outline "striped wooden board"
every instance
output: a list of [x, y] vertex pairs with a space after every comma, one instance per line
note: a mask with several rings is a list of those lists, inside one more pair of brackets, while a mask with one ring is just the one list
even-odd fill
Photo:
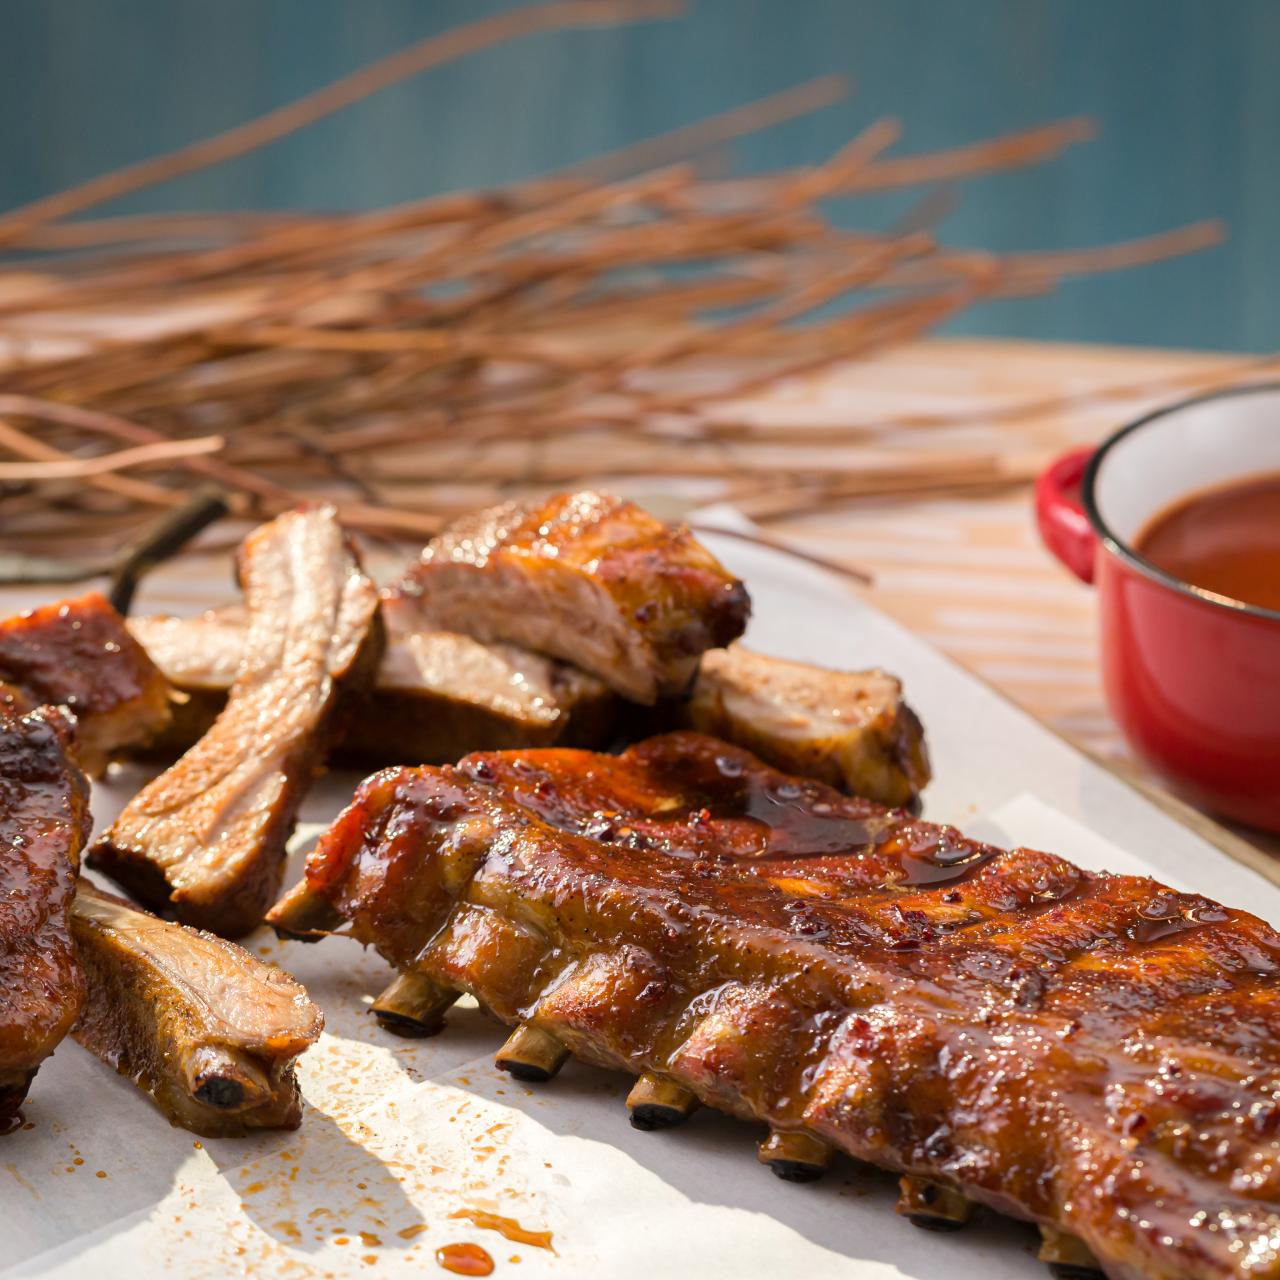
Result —
[[[771, 529], [796, 544], [866, 569], [875, 577], [869, 598], [1077, 744], [1105, 758], [1125, 754], [1103, 704], [1095, 655], [1095, 605], [1092, 591], [1066, 572], [1044, 549], [1035, 530], [1028, 490], [1024, 488], [987, 497], [864, 503], [781, 522]], [[983, 340], [936, 340], [898, 349], [874, 361], [776, 392], [767, 411], [794, 421], [886, 420], [934, 414], [972, 418], [972, 427], [946, 429], [946, 447], [988, 451], [1034, 466], [1081, 442], [1093, 441], [1161, 402], [1188, 394], [1174, 379], [1214, 375], [1239, 364], [1234, 357]], [[1080, 400], [1009, 422], [992, 422], [983, 411], [1070, 395]], [[927, 449], [938, 434], [925, 428], [903, 428], [894, 444]], [[1115, 390], [1149, 382], [1157, 386], [1147, 394], [1118, 394]]]

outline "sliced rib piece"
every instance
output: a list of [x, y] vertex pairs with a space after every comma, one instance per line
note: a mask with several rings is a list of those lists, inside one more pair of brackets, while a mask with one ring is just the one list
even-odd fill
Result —
[[531, 1027], [586, 1060], [672, 1081], [711, 1105], [919, 1179], [1083, 1240], [1112, 1277], [1212, 1280], [1274, 1274], [1280, 1233], [1280, 935], [1255, 917], [1141, 878], [1089, 873], [1050, 853], [997, 848], [765, 766], [745, 752], [694, 733], [655, 738], [616, 757], [552, 750], [476, 756], [456, 769], [388, 770], [368, 780], [308, 859], [306, 883], [272, 913], [284, 923], [300, 892], [345, 919], [345, 931], [443, 987], [471, 992], [501, 1019]]
[[418, 628], [458, 631], [488, 642], [505, 641], [560, 658], [600, 677], [621, 695], [642, 704], [687, 690], [702, 652], [728, 644], [742, 633], [750, 610], [747, 592], [683, 526], [666, 525], [628, 501], [593, 492], [557, 495], [540, 504], [508, 503], [460, 521], [428, 544], [420, 560], [391, 593], [413, 607]]
[[248, 625], [243, 606], [236, 605], [188, 618], [165, 615], [135, 616], [128, 619], [129, 630], [154, 661], [177, 694], [167, 728], [135, 754], [169, 760], [183, 753], [208, 732], [225, 706], [243, 654]]
[[[613, 733], [618, 700], [600, 680], [562, 662], [507, 644], [487, 644], [452, 632], [413, 632], [392, 600], [383, 606], [388, 641], [363, 713], [349, 718], [333, 758], [371, 765], [451, 762], [474, 750], [560, 744], [602, 746]], [[207, 730], [224, 704], [244, 644], [245, 624], [241, 611], [220, 610], [189, 619], [160, 616], [131, 619], [129, 626], [186, 702], [176, 708], [171, 731], [155, 743], [157, 751], [184, 749]]]
[[10, 1125], [39, 1066], [69, 1030], [79, 1012], [84, 997], [84, 983], [70, 937], [68, 918], [82, 847], [89, 834], [88, 783], [72, 759], [74, 724], [60, 708], [44, 707], [26, 714], [0, 716], [0, 1133]]
[[253, 929], [279, 889], [286, 843], [302, 800], [334, 734], [341, 695], [361, 689], [372, 674], [380, 649], [376, 588], [362, 572], [331, 507], [290, 511], [251, 533], [240, 548], [239, 571], [248, 609], [248, 634], [227, 705], [207, 734], [171, 768], [140, 791], [91, 851], [89, 861], [151, 907], [171, 905], [180, 920], [233, 938]]
[[341, 758], [369, 763], [449, 763], [487, 743], [495, 749], [561, 743], [589, 746], [601, 745], [611, 736], [618, 700], [603, 682], [564, 663], [510, 644], [487, 643], [452, 632], [396, 632], [379, 671], [367, 714], [353, 719], [340, 743]]
[[689, 727], [740, 745], [781, 770], [819, 780], [843, 791], [896, 807], [914, 803], [930, 777], [921, 721], [903, 700], [900, 680], [880, 670], [842, 672], [759, 654], [737, 645], [705, 654], [690, 699], [684, 706], [684, 721]]
[[50, 604], [0, 621], [0, 679], [20, 689], [34, 706], [43, 703], [68, 706], [77, 717], [77, 752], [82, 768], [96, 777], [122, 748], [144, 745], [165, 728], [170, 718], [170, 688], [157, 667], [127, 629], [124, 620], [101, 594], [91, 593], [78, 598]]
[[70, 920], [89, 991], [84, 1012], [73, 1033], [76, 1040], [147, 1093], [173, 1122], [202, 1136], [230, 1137], [265, 1128], [297, 1128], [301, 1118], [301, 1102], [294, 1072], [295, 1059], [319, 1037], [324, 1018], [298, 982], [279, 968], [262, 962], [241, 947], [210, 934], [160, 920], [81, 881]]

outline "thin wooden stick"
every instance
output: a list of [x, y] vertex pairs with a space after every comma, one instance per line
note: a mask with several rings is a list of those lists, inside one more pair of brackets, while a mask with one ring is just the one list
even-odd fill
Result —
[[[105, 474], [86, 477], [90, 484], [107, 491], [149, 505], [168, 506], [177, 505], [182, 501], [181, 496], [157, 485], [127, 477]], [[0, 445], [18, 455], [51, 465], [63, 464], [75, 460], [63, 451], [33, 438], [6, 421], [0, 420]]]
[[[225, 440], [217, 435], [187, 440], [162, 441], [88, 458], [72, 458], [24, 463], [0, 462], [0, 482], [84, 479], [112, 474], [117, 472], [216, 452], [224, 447]], [[6, 443], [11, 442], [14, 436], [7, 436]]]
[[874, 578], [869, 572], [796, 547], [790, 544], [764, 535], [712, 525], [694, 523], [689, 526], [695, 531], [713, 536], [728, 538], [768, 549], [805, 562], [837, 575], [847, 578], [862, 586], [874, 586]]
[[[1091, 139], [1097, 131], [1092, 119], [1074, 118], [999, 136], [963, 146], [885, 160], [857, 171], [846, 194], [859, 193], [966, 179], [993, 172], [1030, 166], [1052, 159], [1068, 147]], [[780, 171], [755, 177], [702, 184], [694, 197], [713, 207], [743, 203], [752, 204], [767, 199], [772, 184], [792, 176], [791, 171]]]
[[732, 109], [678, 129], [561, 170], [560, 175], [586, 178], [594, 182], [611, 181], [641, 170], [667, 166], [674, 162], [797, 117], [813, 113], [846, 97], [849, 91], [849, 81], [843, 76], [829, 75], [798, 85], [766, 98]]
[[[139, 445], [151, 445], [165, 442], [165, 436], [113, 415], [45, 401], [36, 401], [20, 395], [0, 395], [0, 413], [22, 414], [44, 418]], [[205, 457], [183, 457], [176, 460], [187, 469], [198, 472], [248, 494], [287, 506], [291, 505], [294, 497], [287, 488], [248, 472]], [[180, 502], [180, 495], [171, 495]]]
[[1096, 137], [1096, 122], [1081, 116], [1009, 135], [943, 151], [880, 161], [854, 174], [848, 189], [860, 192], [957, 180], [970, 177], [999, 168], [1013, 168], [1042, 162], [1071, 146]]
[[233, 237], [280, 225], [299, 225], [315, 216], [288, 212], [229, 211], [204, 213], [123, 215], [34, 228], [20, 238], [20, 247], [26, 250], [58, 250], [79, 249], [141, 241], [152, 242], [164, 239]]
[[779, 201], [783, 207], [800, 207], [848, 189], [881, 152], [897, 142], [903, 132], [897, 120], [884, 119], [875, 122], [850, 142], [827, 164], [809, 173], [804, 173], [785, 187]]

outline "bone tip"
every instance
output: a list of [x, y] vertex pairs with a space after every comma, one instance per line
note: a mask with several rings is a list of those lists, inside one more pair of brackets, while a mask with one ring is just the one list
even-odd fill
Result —
[[304, 880], [286, 893], [266, 915], [265, 921], [282, 940], [314, 942], [336, 929], [342, 922], [342, 916], [332, 904], [312, 891]]
[[809, 1164], [801, 1161], [773, 1160], [768, 1163], [771, 1171], [783, 1181], [801, 1184], [814, 1182], [820, 1179], [825, 1171], [825, 1166]]
[[496, 1067], [512, 1076], [516, 1080], [525, 1083], [545, 1083], [553, 1078], [554, 1072], [539, 1066], [500, 1057], [495, 1062]]
[[774, 1130], [758, 1147], [758, 1159], [766, 1164], [777, 1177], [787, 1182], [806, 1183], [818, 1180], [828, 1167], [834, 1153], [833, 1148], [826, 1142], [809, 1134]]
[[241, 1107], [245, 1101], [245, 1090], [241, 1082], [231, 1078], [219, 1076], [210, 1076], [201, 1081], [194, 1092], [194, 1098], [204, 1104], [222, 1110], [231, 1110]]
[[394, 1012], [372, 1009], [380, 1027], [390, 1033], [402, 1038], [413, 1039], [428, 1038], [437, 1035], [444, 1030], [445, 1022], [442, 1016], [431, 1022], [425, 1022], [417, 1018]]
[[277, 1094], [271, 1080], [258, 1061], [245, 1051], [227, 1046], [205, 1046], [186, 1057], [183, 1064], [186, 1087], [190, 1097], [200, 1104], [220, 1112], [237, 1112], [271, 1103]]
[[1090, 1264], [1049, 1262], [1047, 1266], [1050, 1273], [1057, 1280], [1105, 1280], [1105, 1274], [1097, 1263]]
[[273, 930], [278, 940], [296, 942], [309, 944], [321, 941], [327, 934], [322, 931], [300, 931], [280, 925], [268, 918], [266, 922]]
[[952, 1187], [929, 1179], [908, 1175], [900, 1179], [900, 1194], [896, 1210], [918, 1228], [938, 1232], [951, 1232], [961, 1229], [967, 1222], [975, 1207], [973, 1202]]
[[699, 1101], [692, 1092], [671, 1080], [646, 1072], [639, 1077], [628, 1096], [626, 1104], [630, 1112], [630, 1120], [633, 1127], [643, 1131], [653, 1131], [670, 1128], [682, 1124], [697, 1107]]
[[401, 974], [384, 990], [373, 1004], [371, 1010], [383, 1028], [402, 1037], [423, 1038], [435, 1035], [444, 1029], [445, 1015], [459, 997], [460, 993], [444, 986], [422, 972], [410, 970]]
[[1104, 1273], [1086, 1244], [1078, 1238], [1056, 1227], [1041, 1225], [1040, 1230], [1042, 1241], [1038, 1256], [1039, 1260], [1046, 1263], [1051, 1274], [1058, 1280], [1100, 1280]]
[[907, 1219], [911, 1225], [923, 1230], [939, 1233], [951, 1233], [961, 1230], [964, 1224], [960, 1221], [923, 1214], [906, 1214]]
[[544, 1083], [555, 1076], [569, 1055], [566, 1047], [551, 1034], [530, 1024], [523, 1024], [514, 1031], [495, 1058], [495, 1066], [521, 1082]]
[[633, 1128], [647, 1132], [659, 1131], [679, 1126], [688, 1118], [688, 1113], [676, 1108], [656, 1103], [636, 1105], [630, 1108], [630, 1122]]

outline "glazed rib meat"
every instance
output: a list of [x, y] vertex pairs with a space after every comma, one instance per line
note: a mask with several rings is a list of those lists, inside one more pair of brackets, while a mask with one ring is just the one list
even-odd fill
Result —
[[[371, 765], [451, 762], [474, 750], [553, 745], [598, 746], [612, 734], [618, 700], [599, 679], [557, 660], [507, 644], [487, 644], [453, 632], [411, 630], [391, 600], [382, 608], [387, 635], [386, 649], [362, 713], [348, 718], [333, 758]], [[195, 618], [141, 617], [129, 621], [133, 633], [186, 701], [176, 708], [171, 730], [155, 743], [157, 751], [183, 750], [206, 731], [225, 702], [244, 645], [245, 623], [239, 610], [219, 610]]]
[[362, 689], [372, 675], [381, 646], [376, 589], [360, 568], [331, 507], [292, 510], [249, 534], [240, 551], [239, 570], [248, 610], [248, 633], [226, 707], [207, 733], [172, 767], [140, 791], [92, 850], [88, 861], [153, 908], [171, 905], [180, 920], [234, 938], [255, 927], [279, 889], [286, 843], [299, 806], [335, 732], [342, 696]]
[[843, 791], [891, 805], [913, 804], [930, 778], [921, 722], [903, 699], [900, 680], [882, 671], [842, 672], [760, 654], [736, 645], [705, 653], [691, 696], [683, 708], [683, 720], [689, 727], [743, 746], [780, 770], [819, 780]]
[[20, 691], [29, 708], [41, 704], [66, 705], [77, 717], [77, 751], [81, 766], [93, 776], [101, 773], [110, 759], [124, 748], [144, 745], [165, 728], [170, 718], [170, 689], [162, 674], [127, 628], [125, 621], [101, 594], [93, 593], [34, 609], [0, 621], [0, 679]]
[[89, 990], [84, 1012], [72, 1034], [86, 1048], [147, 1092], [171, 1121], [201, 1136], [230, 1137], [265, 1128], [297, 1128], [301, 1118], [301, 1102], [294, 1072], [295, 1059], [318, 1038], [324, 1020], [301, 986], [285, 972], [261, 961], [237, 945], [207, 933], [160, 920], [81, 881], [70, 921]]
[[403, 974], [396, 987], [422, 1003], [424, 1024], [462, 990], [518, 1029], [499, 1056], [512, 1069], [550, 1074], [566, 1053], [642, 1075], [637, 1090], [679, 1112], [698, 1100], [772, 1126], [761, 1157], [787, 1165], [819, 1164], [831, 1147], [904, 1174], [905, 1202], [979, 1202], [1038, 1223], [1058, 1255], [1081, 1238], [1111, 1277], [1198, 1280], [1278, 1274], [1280, 1260], [1280, 936], [1258, 918], [1141, 878], [1089, 873], [1050, 853], [996, 847], [767, 767], [746, 752], [692, 732], [657, 737], [616, 757], [561, 750], [475, 755], [454, 769], [388, 770], [369, 779], [310, 856], [305, 881], [271, 913], [280, 928], [301, 917], [372, 945]]
[[68, 920], [82, 845], [89, 834], [88, 783], [71, 758], [75, 725], [61, 709], [46, 706], [23, 715], [7, 714], [0, 718], [0, 1133], [12, 1123], [40, 1063], [53, 1051], [79, 1014], [85, 987], [70, 936]]
[[486, 642], [508, 642], [568, 661], [599, 677], [627, 699], [644, 704], [686, 691], [703, 651], [728, 644], [742, 633], [750, 610], [746, 591], [684, 527], [664, 524], [628, 501], [593, 492], [557, 495], [540, 504], [508, 503], [463, 520], [427, 544], [421, 558], [391, 593], [413, 609], [417, 628], [461, 632]]

